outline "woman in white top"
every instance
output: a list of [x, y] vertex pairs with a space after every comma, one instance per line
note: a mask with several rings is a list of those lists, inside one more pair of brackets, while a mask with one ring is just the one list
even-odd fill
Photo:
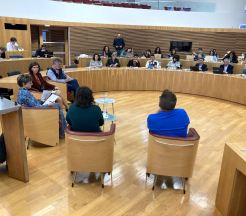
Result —
[[17, 43], [16, 44], [17, 40], [15, 37], [11, 37], [13, 38], [10, 38], [10, 42], [8, 42], [6, 47], [7, 49], [7, 51], [12, 51], [16, 48], [14, 47], [19, 45]]
[[173, 60], [168, 63], [166, 67], [168, 68], [168, 67], [172, 68], [176, 67], [174, 68], [180, 68], [180, 64], [179, 59], [180, 59], [179, 55], [174, 55], [173, 58]]
[[93, 60], [90, 61], [89, 67], [97, 68], [98, 66], [99, 68], [103, 67], [103, 65], [101, 61], [101, 59], [99, 55], [100, 54], [94, 54], [93, 56]]

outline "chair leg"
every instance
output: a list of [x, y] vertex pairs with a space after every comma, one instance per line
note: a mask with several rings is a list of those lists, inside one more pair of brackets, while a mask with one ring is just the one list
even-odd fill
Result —
[[77, 172], [74, 171], [73, 173], [72, 186], [73, 188], [74, 186], [75, 181], [77, 173]]
[[104, 173], [101, 172], [100, 174], [101, 176], [101, 180], [102, 188], [104, 188]]
[[27, 145], [27, 151], [29, 148], [29, 144], [30, 146], [31, 139], [29, 137]]
[[153, 191], [155, 189], [155, 185], [157, 180], [158, 175], [155, 175], [154, 180], [153, 186], [152, 189]]
[[183, 190], [183, 194], [185, 194], [186, 193], [185, 188], [185, 178], [182, 178]]

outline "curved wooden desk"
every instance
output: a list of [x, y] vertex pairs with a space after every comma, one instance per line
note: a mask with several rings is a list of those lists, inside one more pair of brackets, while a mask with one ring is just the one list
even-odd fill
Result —
[[[91, 58], [81, 58], [75, 57], [79, 62], [79, 67], [88, 67], [90, 62], [93, 59]], [[180, 59], [180, 64], [181, 64], [183, 68], [190, 68], [190, 66], [195, 66], [196, 63], [198, 63], [198, 61], [189, 61], [185, 59]], [[245, 65], [240, 63], [236, 64], [232, 63], [230, 64], [234, 66], [234, 74], [241, 74], [245, 66]], [[223, 63], [219, 62], [205, 62], [203, 63], [207, 64], [208, 70], [213, 70], [213, 67], [218, 67]], [[128, 63], [128, 61], [132, 59], [133, 58], [126, 58], [122, 57], [124, 58], [118, 58], [120, 62], [121, 67], [126, 67]], [[161, 67], [164, 68], [165, 68], [167, 64], [172, 60], [169, 59], [164, 58], [160, 59], [156, 59], [160, 62], [161, 62]], [[137, 60], [140, 62], [141, 67], [145, 67], [146, 63], [149, 59], [143, 59], [141, 58]], [[102, 57], [101, 60], [104, 66], [106, 66], [106, 61], [107, 63], [108, 58], [106, 58]]]
[[[245, 87], [246, 83], [246, 79], [233, 75], [225, 76], [227, 75], [216, 75], [208, 72], [204, 73], [198, 72], [186, 72], [182, 70], [175, 71], [169, 70], [151, 70], [142, 68], [136, 69], [130, 69], [121, 68], [111, 69], [107, 68], [99, 69], [75, 68], [77, 69], [68, 69], [64, 71], [72, 78], [76, 78], [81, 86], [89, 86], [94, 92], [109, 91], [132, 91], [137, 90], [144, 91], [142, 90], [153, 91], [163, 91], [164, 89], [168, 89], [174, 92], [185, 93], [211, 97], [221, 99], [246, 105], [246, 91]], [[14, 96], [17, 96], [19, 87], [16, 83], [17, 76], [13, 76], [0, 79], [0, 87], [10, 88], [14, 89]], [[46, 76], [46, 72], [44, 70], [41, 75]]]

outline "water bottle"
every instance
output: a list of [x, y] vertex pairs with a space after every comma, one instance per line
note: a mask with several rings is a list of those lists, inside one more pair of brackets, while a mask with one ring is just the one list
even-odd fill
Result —
[[106, 104], [104, 107], [103, 115], [104, 119], [107, 119], [108, 118], [108, 114]]
[[104, 95], [101, 95], [101, 103], [104, 103]]
[[108, 103], [108, 95], [109, 94], [105, 93], [104, 100], [105, 103]]
[[159, 62], [159, 69], [161, 69], [161, 62]]

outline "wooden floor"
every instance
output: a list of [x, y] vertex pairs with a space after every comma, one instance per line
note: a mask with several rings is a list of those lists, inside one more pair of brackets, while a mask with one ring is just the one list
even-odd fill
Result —
[[[78, 173], [74, 188], [71, 187], [71, 177], [66, 168], [65, 147], [64, 139], [59, 147], [49, 147], [33, 142], [27, 152], [30, 177], [30, 181], [25, 184], [7, 177], [5, 165], [0, 165], [0, 215], [24, 216], [31, 215], [90, 215], [161, 215], [176, 216], [185, 215], [196, 216], [200, 215], [205, 216], [220, 215], [215, 206], [215, 199], [224, 145], [225, 142], [245, 142], [246, 112], [245, 106], [225, 101], [205, 97], [182, 94], [177, 94], [178, 98], [177, 107], [185, 109], [190, 117], [190, 127], [194, 127], [201, 136], [193, 178], [188, 180], [187, 193], [183, 195], [181, 179], [169, 177], [159, 177], [154, 193], [151, 189], [153, 181], [153, 174], [146, 180], [145, 172], [147, 151], [148, 135], [146, 120], [147, 116], [157, 110], [160, 92], [109, 92], [109, 98], [115, 98], [115, 112], [118, 117], [116, 124], [116, 140], [114, 166], [111, 182], [111, 176], [105, 175], [105, 189], [101, 188], [100, 173]], [[95, 98], [99, 98], [101, 94], [96, 92]], [[108, 122], [105, 129], [109, 128]], [[112, 107], [108, 107], [109, 113]]]

